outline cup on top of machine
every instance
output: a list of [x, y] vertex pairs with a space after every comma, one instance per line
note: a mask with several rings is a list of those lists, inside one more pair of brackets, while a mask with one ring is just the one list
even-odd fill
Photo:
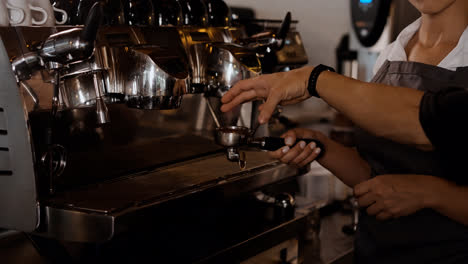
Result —
[[[50, 2], [55, 13], [56, 24], [59, 25], [75, 25], [76, 15], [77, 17], [78, 6], [86, 6], [86, 12], [89, 12], [91, 6], [89, 5], [80, 5], [80, 0], [50, 0]], [[83, 20], [82, 23], [84, 23], [84, 20], [85, 16], [82, 16]]]
[[32, 0], [7, 0], [6, 3], [9, 10], [10, 24], [12, 26], [24, 26], [41, 25], [45, 25], [47, 21], [49, 16], [47, 12], [44, 8], [33, 5]]
[[18, 14], [18, 15], [22, 15], [22, 10], [18, 8], [12, 6], [6, 2], [4, 1], [0, 1], [0, 26], [9, 26], [10, 24], [10, 9], [12, 9], [12, 12]]
[[[41, 8], [47, 12], [47, 19], [43, 26], [47, 26], [62, 25], [66, 23], [68, 19], [68, 15], [66, 11], [58, 8], [54, 7], [49, 0], [30, 0], [30, 1], [33, 6]], [[34, 13], [32, 13], [33, 18], [40, 19], [35, 17], [38, 16]]]

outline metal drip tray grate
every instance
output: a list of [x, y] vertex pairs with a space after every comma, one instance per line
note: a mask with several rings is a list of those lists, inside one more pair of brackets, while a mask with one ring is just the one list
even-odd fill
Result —
[[210, 187], [215, 186], [234, 179], [256, 174], [269, 168], [278, 166], [278, 163], [270, 159], [266, 153], [260, 152], [247, 152], [248, 166], [246, 170], [240, 170], [238, 164], [227, 161], [224, 154], [218, 154], [159, 169], [143, 174], [133, 175], [110, 182], [93, 186], [83, 189], [61, 193], [52, 198], [45, 201], [46, 203], [56, 207], [107, 214], [119, 213], [133, 208], [156, 203], [189, 193], [197, 192]]
[[232, 163], [226, 160], [224, 153], [215, 154], [163, 167], [147, 173], [131, 175], [108, 182], [57, 194], [52, 198], [45, 199], [41, 201], [44, 220], [39, 228], [39, 234], [62, 240], [82, 242], [93, 242], [110, 240], [115, 234], [133, 228], [141, 227], [146, 223], [151, 226], [155, 220], [164, 216], [157, 213], [161, 206], [171, 206], [169, 201], [179, 202], [198, 194], [213, 197], [234, 197], [242, 193], [250, 192], [262, 187], [297, 175], [297, 170], [273, 160], [264, 152], [247, 151], [247, 158], [248, 164], [246, 170], [241, 170], [237, 163]]
[[190, 134], [186, 134], [157, 138], [153, 129], [141, 134], [129, 143], [121, 145], [103, 144], [93, 147], [84, 151], [70, 151], [68, 154], [67, 168], [62, 176], [56, 180], [56, 186], [59, 191], [67, 192], [71, 189], [73, 189], [90, 184], [97, 183], [140, 172], [153, 170], [156, 168], [204, 156], [222, 151], [222, 148], [216, 145], [212, 139], [202, 137]]

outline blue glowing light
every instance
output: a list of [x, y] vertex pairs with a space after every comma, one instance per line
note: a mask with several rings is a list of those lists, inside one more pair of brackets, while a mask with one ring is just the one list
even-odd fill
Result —
[[373, 2], [373, 0], [358, 0], [361, 2], [359, 3], [365, 4], [369, 4]]

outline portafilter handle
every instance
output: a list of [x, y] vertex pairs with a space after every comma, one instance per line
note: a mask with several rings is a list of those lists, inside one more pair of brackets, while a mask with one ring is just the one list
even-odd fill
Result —
[[[262, 137], [264, 138], [259, 138], [251, 140], [248, 145], [250, 146], [248, 147], [253, 147], [258, 148], [262, 150], [273, 151], [275, 151], [285, 146], [284, 138], [268, 137]], [[325, 152], [325, 148], [323, 143], [318, 140], [312, 139], [297, 139], [296, 142], [304, 141], [307, 145], [313, 142], [316, 144], [316, 147], [321, 149], [321, 151], [318, 157], [316, 158], [319, 158], [323, 156]]]

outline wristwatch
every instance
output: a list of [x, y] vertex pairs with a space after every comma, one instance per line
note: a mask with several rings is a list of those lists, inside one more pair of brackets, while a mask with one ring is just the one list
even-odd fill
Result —
[[331, 67], [325, 65], [319, 64], [321, 65], [316, 66], [312, 71], [309, 78], [308, 85], [307, 89], [310, 95], [316, 97], [320, 98], [319, 94], [317, 93], [316, 86], [319, 75], [324, 71], [328, 71], [335, 72], [335, 70]]

